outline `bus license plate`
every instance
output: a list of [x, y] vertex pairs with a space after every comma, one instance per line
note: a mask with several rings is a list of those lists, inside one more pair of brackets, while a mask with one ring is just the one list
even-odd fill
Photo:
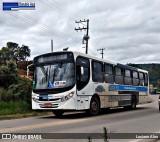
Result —
[[44, 107], [51, 107], [54, 106], [50, 103], [46, 103], [45, 102]]

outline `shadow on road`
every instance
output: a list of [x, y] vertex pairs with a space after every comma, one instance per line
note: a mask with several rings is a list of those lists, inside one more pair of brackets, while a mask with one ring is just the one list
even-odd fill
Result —
[[98, 116], [91, 116], [84, 111], [80, 111], [66, 112], [62, 115], [64, 116], [58, 117], [57, 117], [54, 115], [46, 116], [42, 116], [38, 118], [45, 119], [58, 119], [56, 118], [61, 119], [79, 119], [83, 118], [96, 117], [110, 114], [119, 113], [126, 112], [130, 112], [132, 111], [137, 112], [141, 110], [151, 109], [151, 107], [139, 107], [135, 110], [127, 110], [123, 108], [118, 108], [106, 110], [102, 110]]

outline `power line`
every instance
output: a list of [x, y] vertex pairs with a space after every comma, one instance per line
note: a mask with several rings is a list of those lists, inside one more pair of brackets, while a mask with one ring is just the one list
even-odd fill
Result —
[[[73, 39], [74, 38], [69, 38], [68, 39], [69, 35], [62, 35], [56, 32], [57, 31], [52, 31], [52, 32], [49, 30], [47, 29], [52, 29], [46, 25], [38, 24], [40, 25], [35, 25], [37, 28], [53, 36], [55, 36], [56, 39], [57, 37], [63, 39], [63, 40], [67, 40], [67, 41], [71, 39], [70, 43]], [[26, 14], [21, 13], [20, 12], [18, 16], [17, 14], [10, 12], [5, 12], [8, 14], [20, 20], [29, 24], [30, 25], [36, 24], [34, 23], [39, 21], [35, 19], [34, 19], [29, 16], [24, 15]]]
[[[74, 32], [71, 36], [71, 34], [65, 34], [57, 31], [52, 27], [45, 24], [39, 24], [34, 26], [36, 27], [42, 31], [44, 31], [50, 35], [54, 35], [54, 38], [59, 38], [65, 40], [69, 43], [76, 41], [77, 41], [77, 38], [75, 38], [75, 34]], [[61, 3], [57, 2], [54, 0], [52, 1], [47, 1], [46, 3], [43, 1], [38, 1], [41, 2], [46, 5], [45, 6], [56, 9], [61, 12], [65, 15], [66, 15], [75, 20], [77, 17], [75, 18], [73, 14], [73, 12], [68, 9], [65, 8]], [[36, 23], [34, 22], [39, 22], [38, 20], [25, 14], [24, 13], [19, 11], [18, 13], [20, 17], [20, 18], [18, 16], [16, 17], [14, 14], [11, 15], [15, 17], [20, 19], [21, 20], [26, 22], [30, 25], [32, 24], [32, 25]], [[88, 42], [89, 36], [87, 36], [87, 33], [83, 38], [83, 43], [85, 40], [86, 48], [86, 53], [88, 53]], [[89, 28], [89, 22], [88, 20], [88, 25], [84, 24], [83, 21], [81, 24], [85, 26], [86, 27], [88, 26], [88, 30]], [[79, 14], [78, 16], [80, 17]]]
[[[68, 39], [69, 35], [67, 34], [62, 33], [55, 31], [56, 30], [52, 28], [54, 27], [51, 27], [45, 24], [38, 24], [41, 25], [43, 27], [47, 28], [51, 30], [52, 30], [52, 31], [55, 35], [63, 38]], [[38, 22], [36, 23], [40, 22], [38, 20], [31, 17], [21, 12], [19, 13], [23, 15], [22, 16], [29, 20], [31, 20], [31, 22]]]
[[61, 4], [54, 0], [50, 1], [48, 1], [44, 3], [43, 1], [39, 1], [41, 2], [47, 5], [49, 5], [47, 6], [54, 8], [52, 7], [59, 9], [60, 11], [61, 12], [65, 15], [70, 17], [75, 20], [76, 19], [77, 19], [77, 15], [79, 18], [80, 16], [76, 14], [76, 18], [75, 16], [73, 16], [73, 12], [68, 9], [67, 9]]
[[[58, 10], [59, 11], [63, 13], [64, 15], [68, 16], [73, 19], [77, 19], [77, 16], [80, 17], [82, 16], [76, 14], [76, 17], [73, 16], [72, 11], [70, 11], [70, 10], [65, 8], [64, 5], [63, 5], [60, 3], [54, 0], [53, 1], [49, 1], [46, 3], [42, 2], [44, 1], [39, 1], [45, 4], [45, 6], [47, 6], [51, 8], [57, 8]], [[81, 24], [85, 26], [88, 26], [82, 22]], [[86, 51], [87, 53], [89, 52], [87, 51]], [[87, 47], [86, 50], [88, 49]], [[85, 40], [85, 37], [84, 38]]]

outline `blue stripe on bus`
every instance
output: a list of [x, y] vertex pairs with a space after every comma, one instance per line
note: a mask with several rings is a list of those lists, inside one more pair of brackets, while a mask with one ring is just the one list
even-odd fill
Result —
[[141, 92], [148, 91], [148, 88], [147, 87], [137, 86], [121, 85], [118, 85], [112, 84], [110, 85], [109, 86], [109, 90], [112, 91], [116, 91], [114, 90], [119, 91], [137, 91]]

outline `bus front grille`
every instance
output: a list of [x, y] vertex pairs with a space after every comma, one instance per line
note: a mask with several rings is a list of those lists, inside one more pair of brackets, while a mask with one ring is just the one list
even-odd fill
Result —
[[60, 100], [60, 98], [52, 99], [44, 99], [40, 97], [38, 100], [39, 101], [56, 101]]

